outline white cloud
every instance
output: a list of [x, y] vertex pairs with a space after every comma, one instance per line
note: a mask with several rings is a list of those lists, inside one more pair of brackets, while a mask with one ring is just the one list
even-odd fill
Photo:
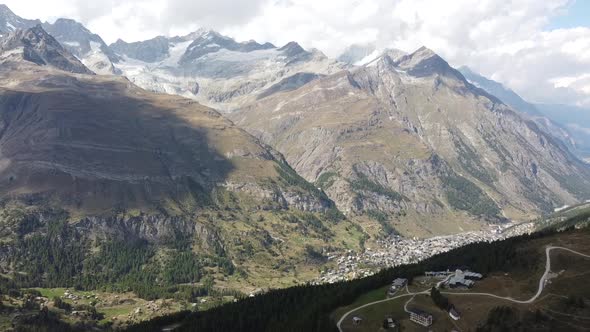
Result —
[[342, 1], [293, 0], [270, 3], [263, 7], [259, 14], [244, 25], [228, 28], [224, 31], [239, 39], [255, 38], [272, 41], [280, 45], [292, 40], [297, 40], [307, 47], [319, 48], [331, 56], [336, 56], [343, 48], [353, 43], [374, 43], [379, 47], [394, 47], [411, 52], [424, 44], [437, 52], [455, 66], [466, 64], [485, 75], [501, 81], [532, 101], [552, 103], [567, 103], [590, 106], [590, 94], [587, 80], [577, 80], [570, 85], [554, 85], [555, 79], [566, 76], [576, 76], [590, 73], [590, 29], [583, 28], [543, 31], [553, 16], [562, 14], [571, 1], [567, 0], [552, 0], [548, 1], [528, 0], [499, 1], [495, 0], [458, 0], [450, 1], [428, 0], [398, 0]]
[[78, 19], [110, 43], [120, 37], [128, 41], [151, 38], [157, 35], [171, 35], [187, 33], [201, 26], [207, 26], [241, 40], [269, 41], [281, 45], [293, 40], [300, 42], [305, 47], [319, 49], [334, 57], [347, 46], [353, 43], [374, 43], [379, 47], [394, 47], [409, 51], [425, 45], [437, 52], [455, 66], [466, 64], [485, 75], [504, 83], [532, 101], [555, 103], [567, 103], [590, 106], [590, 82], [586, 75], [590, 75], [590, 28], [579, 28], [544, 31], [551, 18], [564, 13], [573, 0], [455, 0], [451, 1], [429, 0], [227, 0], [138, 0], [117, 1], [55, 0], [49, 1], [9, 0], [5, 3], [21, 16], [49, 20], [63, 15]]

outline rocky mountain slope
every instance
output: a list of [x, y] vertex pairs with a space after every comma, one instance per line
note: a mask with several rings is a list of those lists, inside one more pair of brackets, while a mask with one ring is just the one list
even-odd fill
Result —
[[538, 128], [535, 123], [522, 117], [493, 96], [469, 83], [465, 78], [431, 50], [422, 48], [411, 54], [393, 59], [387, 54], [365, 66], [325, 77], [293, 91], [268, 96], [230, 116], [235, 122], [280, 151], [302, 176], [322, 187], [341, 209], [349, 214], [367, 214], [378, 220], [394, 220], [396, 229], [410, 232], [415, 225], [426, 230], [455, 229], [457, 220], [476, 218], [498, 221], [502, 217], [521, 219], [589, 196], [590, 174], [589, 169], [573, 156], [561, 142]]
[[71, 73], [88, 74], [94, 74], [75, 57], [70, 53], [57, 41], [50, 35], [39, 25], [32, 28], [13, 31], [0, 41], [0, 58], [5, 61], [16, 61], [21, 60], [33, 63], [37, 65], [54, 67]]
[[42, 23], [38, 20], [28, 20], [14, 14], [6, 5], [0, 4], [0, 36], [5, 35], [17, 29], [28, 29], [40, 25], [60, 43], [69, 52], [76, 57], [89, 69], [98, 74], [121, 74], [112, 64], [120, 60], [105, 43], [100, 36], [91, 32], [80, 23], [70, 19], [59, 18], [53, 23]]
[[577, 142], [570, 131], [550, 117], [547, 116], [534, 105], [526, 101], [512, 90], [504, 86], [500, 83], [484, 77], [474, 72], [465, 65], [457, 69], [459, 70], [469, 82], [495, 96], [511, 107], [515, 110], [522, 112], [524, 116], [535, 122], [539, 127], [547, 133], [560, 139], [563, 143], [567, 145], [569, 149], [578, 155], [583, 157], [582, 149], [583, 141]]
[[514, 109], [532, 116], [544, 116], [533, 104], [527, 102], [512, 90], [506, 87], [500, 83], [489, 79], [475, 72], [466, 66], [462, 66], [457, 69], [469, 82], [495, 96]]
[[[475, 224], [467, 222], [446, 227], [446, 221], [479, 219], [500, 220], [504, 217], [520, 219], [585, 197], [586, 169], [566, 150], [575, 146], [567, 131], [539, 114], [534, 107], [510, 91], [465, 69], [468, 79], [426, 48], [412, 54], [393, 49], [380, 51], [371, 45], [350, 47], [341, 57], [342, 62], [328, 59], [318, 51], [306, 51], [294, 41], [280, 48], [269, 43], [239, 42], [206, 28], [181, 37], [158, 37], [146, 41], [129, 43], [119, 40], [107, 47], [100, 38], [75, 21], [62, 19], [45, 26], [66, 49], [99, 74], [120, 73], [142, 88], [152, 91], [184, 96], [229, 113], [238, 111], [230, 116], [268, 144], [278, 148], [306, 179], [325, 189], [341, 208], [349, 213], [369, 215], [390, 233], [387, 220], [407, 220], [406, 226], [426, 220], [441, 221], [416, 227], [433, 233], [459, 231]], [[509, 107], [529, 113], [524, 116], [513, 114]], [[321, 131], [309, 133], [307, 126]], [[532, 144], [536, 136], [542, 146]], [[318, 107], [326, 112], [312, 113]], [[338, 80], [351, 80], [346, 85]], [[351, 109], [339, 114], [338, 109]], [[373, 144], [386, 144], [376, 149]], [[463, 112], [456, 111], [460, 107], [468, 110]]]
[[181, 95], [193, 99], [222, 111], [230, 111], [256, 100], [260, 95], [264, 96], [279, 90], [292, 90], [320, 76], [334, 73], [344, 68], [344, 64], [329, 59], [318, 50], [306, 51], [294, 41], [278, 48], [270, 43], [260, 44], [254, 41], [238, 42], [209, 29], [202, 29], [186, 36], [169, 38], [160, 36], [143, 42], [127, 43], [120, 40], [109, 47], [123, 59], [114, 65], [134, 83], [147, 90]]
[[541, 111], [547, 117], [565, 127], [572, 136], [576, 144], [576, 152], [583, 157], [586, 161], [590, 161], [590, 124], [590, 110], [586, 108], [560, 104], [536, 104], [535, 107]]
[[52, 24], [45, 22], [42, 27], [55, 38], [71, 53], [78, 58], [90, 69], [98, 74], [120, 74], [112, 64], [120, 59], [115, 54], [105, 43], [100, 36], [91, 32], [81, 24], [73, 20], [60, 18]]
[[42, 23], [38, 20], [30, 20], [24, 19], [20, 17], [15, 14], [4, 4], [0, 4], [0, 37], [4, 36], [13, 31], [17, 29], [25, 29], [37, 25]]
[[[315, 264], [308, 254], [322, 251], [327, 242], [338, 246], [357, 246], [360, 233], [335, 210], [333, 202], [322, 192], [298, 176], [279, 154], [227, 120], [214, 110], [182, 97], [148, 92], [136, 86], [123, 77], [94, 75], [39, 26], [27, 30], [15, 30], [0, 45], [0, 220], [2, 239], [0, 246], [0, 269], [4, 273], [23, 272], [27, 277], [22, 284], [73, 286], [74, 281], [85, 287], [97, 287], [84, 277], [87, 270], [82, 269], [93, 254], [113, 245], [125, 247], [139, 241], [153, 250], [144, 264], [159, 280], [159, 271], [176, 253], [191, 256], [199, 265], [206, 256], [211, 267], [240, 269], [242, 278], [264, 272], [270, 278], [273, 264], [285, 265], [274, 278], [292, 275], [302, 266]], [[36, 262], [35, 272], [24, 262], [34, 259], [41, 259], [48, 254], [56, 258]], [[37, 254], [37, 250], [46, 250], [47, 254]], [[140, 259], [133, 254], [126, 259]], [[267, 286], [277, 284], [267, 280]]]

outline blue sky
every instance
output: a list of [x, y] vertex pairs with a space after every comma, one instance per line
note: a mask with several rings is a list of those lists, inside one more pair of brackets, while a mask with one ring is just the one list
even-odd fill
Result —
[[553, 18], [552, 19], [547, 27], [547, 30], [551, 30], [563, 28], [590, 27], [590, 0], [579, 0], [571, 2], [573, 3], [567, 7], [567, 11], [561, 15], [558, 15]]

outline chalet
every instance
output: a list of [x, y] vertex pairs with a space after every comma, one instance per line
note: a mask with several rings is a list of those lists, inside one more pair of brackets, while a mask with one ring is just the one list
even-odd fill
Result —
[[408, 280], [404, 278], [396, 278], [392, 283], [392, 288], [394, 287], [397, 289], [399, 289], [407, 285]]
[[392, 319], [394, 318], [388, 317], [387, 320], [387, 327], [390, 328], [395, 328], [396, 326], [396, 324], [394, 320]]
[[388, 296], [392, 296], [400, 289], [407, 285], [408, 280], [404, 278], [395, 278], [397, 279], [393, 280], [392, 284], [389, 289], [387, 293]]
[[410, 320], [420, 325], [427, 327], [432, 325], [433, 321], [433, 316], [430, 314], [424, 311], [417, 309], [412, 309], [408, 312], [410, 312]]
[[396, 294], [397, 290], [397, 289], [392, 286], [388, 289], [387, 294], [388, 297], [392, 297]]

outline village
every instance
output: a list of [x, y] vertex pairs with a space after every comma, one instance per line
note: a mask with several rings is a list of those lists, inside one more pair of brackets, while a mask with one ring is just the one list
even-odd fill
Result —
[[393, 235], [386, 239], [377, 241], [378, 248], [367, 248], [360, 254], [349, 251], [343, 254], [328, 254], [328, 260], [335, 262], [335, 267], [322, 272], [319, 278], [314, 281], [315, 284], [331, 283], [350, 280], [369, 276], [384, 268], [393, 267], [405, 264], [416, 263], [435, 255], [472, 243], [481, 242], [492, 242], [527, 233], [531, 233], [534, 229], [534, 223], [523, 223], [509, 226], [491, 225], [488, 230], [467, 232], [458, 234], [421, 239], [415, 238], [405, 238], [398, 235]]

